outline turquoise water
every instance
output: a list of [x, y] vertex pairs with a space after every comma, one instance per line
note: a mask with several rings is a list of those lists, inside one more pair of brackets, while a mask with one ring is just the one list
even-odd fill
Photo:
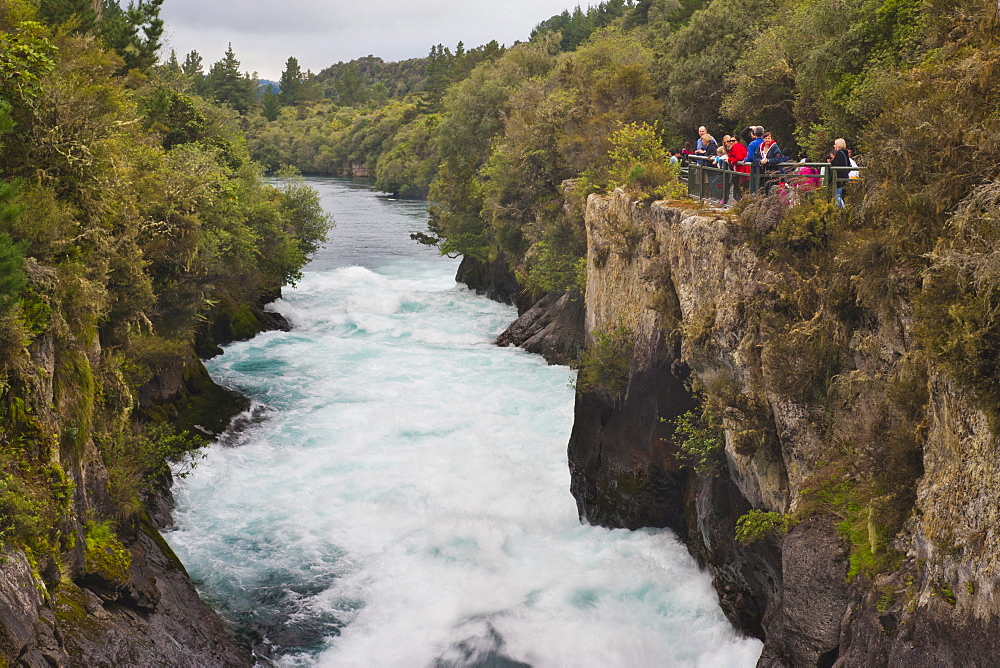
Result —
[[208, 366], [217, 381], [242, 391], [256, 403], [240, 429], [213, 446], [191, 476], [175, 484], [177, 529], [166, 535], [207, 599], [237, 624], [240, 634], [263, 658], [282, 665], [361, 666], [750, 666], [760, 654], [760, 642], [738, 637], [722, 614], [709, 580], [670, 532], [610, 530], [580, 525], [569, 489], [566, 448], [574, 411], [570, 369], [547, 366], [540, 357], [490, 344], [516, 315], [513, 309], [479, 297], [453, 282], [457, 263], [409, 241], [408, 233], [425, 228], [423, 205], [379, 197], [361, 183], [313, 179], [338, 225], [298, 286], [274, 306], [295, 326], [292, 332], [270, 332], [231, 346]]

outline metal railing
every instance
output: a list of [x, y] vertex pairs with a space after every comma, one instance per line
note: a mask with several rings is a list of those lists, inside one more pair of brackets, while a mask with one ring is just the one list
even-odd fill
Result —
[[745, 194], [763, 192], [770, 195], [775, 189], [792, 193], [814, 192], [821, 189], [827, 192], [831, 199], [835, 198], [837, 186], [850, 183], [849, 172], [861, 171], [859, 166], [835, 167], [828, 163], [785, 162], [768, 171], [752, 166], [749, 173], [715, 167], [710, 158], [696, 156], [686, 156], [686, 164], [682, 170], [682, 179], [686, 177], [688, 196], [717, 201], [724, 207], [739, 199]]

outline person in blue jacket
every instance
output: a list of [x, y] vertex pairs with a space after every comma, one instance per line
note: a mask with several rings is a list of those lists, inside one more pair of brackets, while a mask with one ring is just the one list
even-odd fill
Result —
[[751, 128], [754, 139], [748, 144], [746, 161], [751, 165], [750, 192], [755, 194], [758, 178], [757, 174], [758, 170], [757, 162], [755, 157], [758, 151], [759, 146], [763, 143], [764, 130], [762, 126], [754, 126]]

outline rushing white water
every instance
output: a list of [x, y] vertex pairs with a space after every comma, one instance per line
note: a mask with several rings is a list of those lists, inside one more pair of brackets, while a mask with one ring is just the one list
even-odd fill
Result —
[[338, 180], [313, 180], [339, 225], [302, 280], [276, 307], [294, 326], [292, 333], [270, 332], [231, 347], [208, 365], [215, 379], [252, 397], [259, 409], [236, 435], [213, 447], [191, 476], [175, 485], [177, 528], [166, 536], [210, 601], [238, 624], [245, 640], [283, 665], [364, 666], [753, 666], [761, 643], [737, 636], [722, 614], [709, 580], [669, 531], [610, 530], [580, 525], [569, 489], [566, 446], [572, 420], [572, 372], [519, 350], [498, 348], [490, 342], [517, 314], [454, 283], [455, 262], [412, 244], [407, 234], [424, 226], [421, 206], [377, 197], [365, 187]]

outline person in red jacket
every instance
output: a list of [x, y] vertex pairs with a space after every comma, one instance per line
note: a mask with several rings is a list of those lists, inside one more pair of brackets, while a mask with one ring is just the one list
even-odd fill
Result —
[[749, 180], [750, 166], [746, 161], [748, 153], [746, 148], [736, 137], [727, 135], [723, 139], [724, 148], [728, 151], [728, 160], [730, 168], [747, 176], [740, 176], [734, 180], [733, 191], [734, 200], [738, 200], [742, 195], [743, 186]]

